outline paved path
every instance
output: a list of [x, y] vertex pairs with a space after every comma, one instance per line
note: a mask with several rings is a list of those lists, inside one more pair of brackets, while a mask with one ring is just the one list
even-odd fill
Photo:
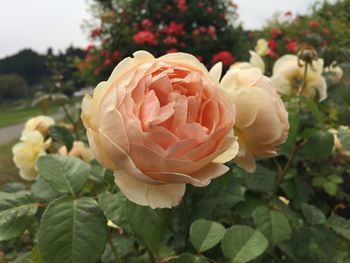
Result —
[[[22, 124], [18, 124], [10, 126], [4, 128], [0, 128], [0, 145], [6, 144], [7, 143], [17, 138], [19, 138], [22, 131], [24, 127], [24, 123], [20, 123]], [[64, 114], [60, 112], [52, 116], [55, 120], [61, 119], [64, 115]]]

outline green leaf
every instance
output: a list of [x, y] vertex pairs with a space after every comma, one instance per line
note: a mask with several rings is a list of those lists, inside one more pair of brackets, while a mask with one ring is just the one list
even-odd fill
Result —
[[120, 192], [115, 194], [103, 193], [99, 196], [99, 202], [107, 218], [116, 224], [119, 225], [135, 234], [139, 238], [143, 241], [143, 242], [154, 254], [158, 254], [159, 248], [165, 232], [167, 221], [167, 215], [166, 210], [156, 209], [154, 210], [148, 207], [140, 206], [133, 203], [126, 199], [126, 197]]
[[31, 187], [31, 193], [34, 199], [39, 202], [43, 202], [48, 203], [52, 201], [58, 197], [59, 196], [57, 192], [52, 189], [51, 187], [43, 177], [39, 176], [37, 180]]
[[311, 130], [307, 135], [307, 141], [305, 145], [303, 147], [301, 151], [304, 155], [306, 159], [311, 160], [317, 161], [325, 159], [329, 156], [332, 152], [334, 141], [333, 136], [331, 133], [318, 130]]
[[292, 234], [292, 230], [289, 222], [286, 216], [280, 212], [272, 210], [270, 210], [266, 207], [259, 207], [254, 210], [253, 217], [254, 221], [260, 231], [271, 241], [275, 244], [278, 244], [290, 238]]
[[176, 258], [168, 262], [173, 263], [208, 263], [208, 262], [203, 256], [199, 256], [187, 253], [183, 254]]
[[12, 193], [0, 192], [0, 241], [10, 240], [17, 237], [23, 233], [23, 232], [31, 223], [38, 208], [32, 202], [30, 194], [27, 192], [22, 191], [20, 192]]
[[302, 207], [302, 211], [305, 218], [310, 225], [317, 225], [325, 223], [326, 219], [325, 216], [322, 211], [315, 206], [306, 204], [303, 204]]
[[42, 218], [39, 230], [39, 247], [45, 262], [55, 263], [70, 262], [74, 262], [95, 263], [103, 253], [107, 238], [107, 234], [106, 219], [95, 200], [88, 197], [84, 197], [77, 199], [73, 199], [70, 197], [63, 197], [52, 202], [46, 209]]
[[299, 128], [299, 121], [300, 117], [299, 110], [300, 112], [299, 101], [299, 97], [294, 97], [285, 103], [286, 108], [288, 112], [288, 118], [290, 126], [288, 133], [288, 137], [286, 141], [283, 145], [280, 146], [279, 152], [280, 152], [288, 156], [290, 152], [295, 143], [297, 137], [297, 133]]
[[324, 189], [329, 195], [334, 196], [335, 196], [338, 190], [338, 184], [331, 181], [326, 181], [325, 183], [324, 181], [323, 187]]
[[262, 192], [270, 192], [274, 189], [276, 178], [276, 173], [271, 171], [259, 164], [257, 164], [257, 167], [255, 172], [253, 173], [249, 173], [241, 169], [239, 171], [243, 180], [243, 182], [250, 190]]
[[336, 232], [345, 238], [350, 240], [350, 220], [346, 220], [345, 218], [340, 217], [336, 215], [332, 215], [328, 220], [327, 222], [330, 227]]
[[74, 139], [70, 130], [63, 126], [57, 125], [53, 125], [49, 127], [50, 135], [53, 141], [57, 141], [62, 143], [67, 146], [68, 151], [70, 151], [73, 145]]
[[190, 228], [190, 239], [192, 243], [199, 253], [207, 250], [213, 247], [221, 241], [224, 235], [226, 230], [225, 229], [222, 225], [216, 222], [202, 219], [199, 219], [192, 223], [191, 227]]
[[241, 225], [236, 225], [229, 228], [226, 232], [222, 241], [222, 249], [225, 257], [229, 258], [231, 263], [243, 263], [251, 261], [259, 256], [265, 251], [268, 246], [268, 241], [259, 231], [247, 226]]
[[306, 106], [310, 111], [315, 118], [320, 124], [324, 124], [324, 119], [322, 114], [318, 107], [318, 105], [312, 100], [305, 97], [301, 97], [302, 100]]
[[338, 137], [341, 143], [341, 144], [346, 151], [350, 151], [350, 131], [349, 127], [341, 126], [338, 130]]
[[59, 193], [69, 193], [73, 195], [80, 192], [84, 186], [88, 178], [89, 174], [89, 168], [88, 164], [79, 159], [75, 157], [62, 156], [58, 155], [46, 155], [39, 158], [37, 164], [40, 176], [42, 176], [53, 189]]

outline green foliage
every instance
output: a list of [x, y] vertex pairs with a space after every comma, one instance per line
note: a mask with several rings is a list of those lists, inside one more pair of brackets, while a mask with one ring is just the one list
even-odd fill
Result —
[[66, 127], [58, 125], [53, 125], [49, 127], [51, 137], [54, 142], [56, 141], [62, 143], [67, 146], [67, 150], [69, 151], [72, 147], [74, 139], [74, 138], [71, 133]]
[[106, 224], [105, 218], [97, 203], [92, 198], [84, 197], [73, 199], [70, 197], [63, 197], [52, 202], [46, 209], [41, 221], [39, 232], [39, 247], [45, 262], [59, 263], [64, 262], [79, 262], [94, 263], [102, 255], [105, 245], [107, 237]]
[[326, 218], [322, 211], [313, 205], [303, 204], [302, 207], [302, 211], [305, 218], [310, 225], [315, 225], [322, 224], [326, 222]]
[[31, 223], [37, 210], [37, 208], [33, 203], [28, 192], [20, 191], [21, 192], [12, 193], [0, 192], [0, 241], [9, 240], [18, 237]]
[[226, 230], [225, 229], [221, 224], [215, 223], [217, 222], [207, 220], [199, 219], [192, 223], [191, 227], [190, 228], [190, 239], [192, 243], [199, 253], [207, 250], [211, 248], [220, 242], [224, 235]]
[[19, 75], [15, 74], [4, 74], [0, 75], [0, 100], [16, 100], [26, 98], [28, 95], [27, 87], [25, 79]]
[[57, 155], [49, 155], [40, 157], [37, 163], [41, 177], [43, 177], [46, 181], [56, 192], [61, 193], [69, 193], [74, 196], [81, 191], [88, 178], [89, 172], [89, 167], [86, 163], [79, 159], [74, 157], [69, 157]]
[[266, 249], [268, 245], [268, 241], [259, 231], [247, 226], [241, 225], [235, 225], [227, 230], [222, 241], [222, 249], [225, 256], [230, 259], [229, 262], [236, 263], [243, 263], [248, 262], [254, 259], [262, 254]]
[[268, 208], [264, 207], [257, 207], [253, 213], [253, 218], [255, 223], [260, 231], [274, 244], [278, 244], [290, 238], [292, 233], [292, 230], [289, 222], [286, 216], [282, 213], [278, 211], [269, 210]]

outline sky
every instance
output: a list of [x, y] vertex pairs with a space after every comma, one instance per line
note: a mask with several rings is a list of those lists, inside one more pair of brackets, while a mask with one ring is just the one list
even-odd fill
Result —
[[[82, 30], [83, 21], [92, 17], [89, 12], [89, 4], [91, 0], [0, 0], [0, 58], [14, 54], [20, 50], [26, 48], [31, 48], [42, 53], [46, 52], [48, 47], [53, 47], [54, 51], [63, 50], [70, 45], [84, 47], [88, 45], [87, 33]], [[257, 29], [262, 27], [263, 23], [277, 11], [284, 11], [289, 10], [295, 13], [305, 14], [309, 6], [316, 0], [235, 0], [239, 7], [239, 11], [240, 19], [246, 29]]]

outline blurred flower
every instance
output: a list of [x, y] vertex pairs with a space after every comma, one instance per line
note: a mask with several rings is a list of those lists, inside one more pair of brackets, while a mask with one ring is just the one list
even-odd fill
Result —
[[342, 79], [343, 75], [343, 71], [341, 67], [337, 65], [337, 62], [335, 61], [333, 61], [329, 66], [324, 69], [324, 72], [328, 74], [329, 78], [330, 79], [332, 83], [336, 84], [337, 83]]
[[155, 36], [152, 32], [148, 31], [140, 31], [135, 34], [133, 38], [135, 43], [140, 45], [145, 44], [156, 45], [157, 43]]
[[282, 33], [281, 29], [277, 28], [272, 28], [271, 30], [272, 34], [272, 38], [275, 38], [281, 35]]
[[95, 49], [95, 46], [91, 44], [89, 45], [85, 48], [86, 53], [87, 52], [89, 52], [94, 49]]
[[309, 22], [309, 26], [315, 28], [319, 28], [320, 27], [320, 23], [316, 21], [312, 21], [314, 20], [310, 21]]
[[209, 26], [207, 30], [208, 33], [213, 35], [216, 34], [216, 28], [213, 26]]
[[263, 56], [267, 55], [269, 52], [269, 44], [266, 39], [258, 39], [257, 44], [256, 42], [255, 50], [258, 55]]
[[170, 48], [172, 49], [169, 49], [165, 52], [168, 53], [175, 53], [179, 51], [175, 48]]
[[112, 60], [115, 61], [119, 59], [121, 55], [119, 50], [115, 50], [114, 52], [113, 50], [112, 56]]
[[55, 124], [55, 120], [52, 117], [43, 115], [39, 115], [30, 119], [25, 123], [24, 130], [23, 132], [35, 131], [36, 130], [40, 132], [44, 135], [46, 135], [49, 131], [49, 127]]
[[234, 62], [234, 58], [230, 52], [228, 51], [221, 51], [213, 55], [212, 60], [211, 58], [211, 63], [214, 64], [221, 61], [223, 64], [228, 66], [232, 64]]
[[324, 35], [329, 35], [330, 31], [328, 28], [324, 28], [323, 27], [322, 32]]
[[91, 38], [95, 38], [99, 36], [100, 36], [100, 35], [102, 31], [100, 28], [99, 28], [92, 30], [92, 31], [90, 35]]
[[182, 23], [178, 23], [174, 21], [171, 21], [168, 26], [165, 27], [164, 32], [167, 34], [171, 34], [184, 35], [186, 34], [184, 30], [184, 24]]
[[248, 62], [237, 62], [233, 64], [230, 68], [231, 69], [237, 68], [241, 69], [258, 68], [262, 71], [260, 72], [263, 73], [265, 72], [265, 64], [262, 58], [256, 53], [252, 51], [249, 51], [250, 55], [250, 61]]
[[298, 50], [298, 42], [294, 41], [289, 42], [286, 46], [286, 49], [291, 52], [297, 52]]
[[58, 152], [60, 155], [64, 155], [73, 156], [81, 159], [84, 161], [89, 162], [93, 160], [94, 158], [93, 154], [90, 148], [86, 147], [84, 143], [81, 141], [74, 141], [72, 149], [68, 152], [67, 147], [64, 145], [59, 148]]
[[270, 50], [275, 51], [276, 50], [278, 46], [277, 42], [273, 39], [270, 39], [268, 42], [268, 46]]
[[176, 0], [177, 2], [177, 6], [180, 11], [180, 12], [184, 12], [188, 9], [187, 8], [186, 0]]
[[206, 9], [208, 13], [212, 13], [213, 12], [213, 8], [210, 6], [209, 5]]
[[151, 20], [146, 18], [147, 19], [143, 19], [141, 22], [142, 27], [146, 30], [150, 29], [151, 28], [153, 24]]
[[286, 16], [292, 16], [292, 12], [291, 11], [287, 11], [283, 14]]
[[301, 90], [304, 96], [313, 99], [316, 94], [316, 89], [319, 94], [319, 101], [324, 101], [327, 97], [327, 85], [325, 80], [322, 76], [323, 66], [324, 63], [322, 59], [320, 59], [311, 62], [312, 64], [308, 66], [306, 77], [304, 80], [305, 66], [305, 62], [299, 60], [297, 56], [293, 55], [284, 55], [275, 62], [273, 69], [273, 74], [272, 79], [276, 86], [279, 93], [281, 94], [288, 95], [294, 93], [298, 94]]
[[236, 140], [231, 132], [235, 117], [234, 109], [226, 94], [219, 86], [217, 76], [213, 77], [199, 61], [191, 55], [183, 53], [168, 54], [158, 58], [145, 51], [134, 52], [134, 58], [129, 57], [118, 64], [107, 81], [103, 81], [95, 88], [93, 96], [85, 95], [82, 105], [82, 119], [86, 128], [90, 146], [97, 160], [106, 168], [114, 170], [116, 184], [129, 200], [138, 204], [155, 208], [173, 207], [180, 203], [187, 184], [192, 184], [199, 187], [208, 185], [212, 179], [225, 173], [229, 168], [220, 163], [213, 163], [214, 159], [229, 148], [232, 148], [231, 160], [238, 151]]
[[173, 45], [178, 43], [178, 42], [177, 38], [169, 35], [167, 37], [163, 39], [163, 43], [169, 45]]
[[12, 149], [13, 156], [13, 160], [16, 166], [19, 170], [20, 175], [24, 180], [32, 181], [36, 179], [37, 175], [36, 161], [41, 155], [46, 155], [45, 148], [46, 146], [44, 142], [44, 138], [42, 134], [38, 131], [24, 131], [20, 139], [21, 142], [14, 145]]
[[[232, 66], [222, 79], [220, 85], [229, 95], [229, 97], [236, 109], [236, 121], [234, 127], [234, 134], [238, 137], [239, 151], [234, 160], [239, 166], [249, 172], [254, 172], [256, 168], [255, 160], [258, 159], [271, 157], [277, 154], [277, 146], [285, 142], [289, 130], [288, 114], [281, 99], [277, 93], [272, 81], [267, 77], [262, 74], [261, 69], [255, 67], [249, 63], [240, 63]], [[247, 65], [243, 68], [242, 64]]]
[[337, 129], [339, 130], [333, 128], [329, 129], [329, 132], [332, 133], [334, 140], [334, 142], [333, 151], [337, 151], [342, 155], [347, 156], [345, 157], [350, 157], [350, 151], [347, 151], [342, 144], [339, 138], [339, 132], [337, 131], [341, 130], [344, 132], [350, 133], [350, 131], [349, 127], [345, 126], [341, 126]]
[[106, 59], [104, 62], [104, 65], [107, 66], [111, 64], [111, 60], [110, 59]]

